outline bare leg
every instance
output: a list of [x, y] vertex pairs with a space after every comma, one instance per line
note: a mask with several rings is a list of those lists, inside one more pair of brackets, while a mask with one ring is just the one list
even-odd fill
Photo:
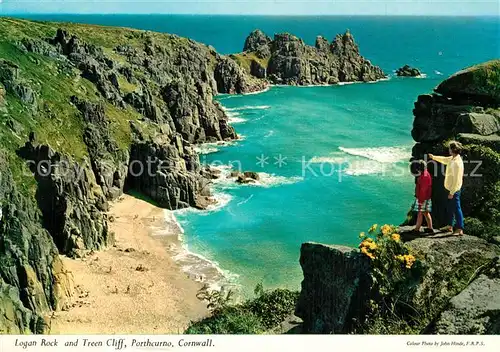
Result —
[[431, 214], [429, 212], [425, 212], [424, 215], [427, 223], [427, 227], [430, 229], [433, 229], [433, 223]]
[[423, 219], [423, 214], [420, 210], [418, 213], [417, 220], [416, 224], [415, 231], [420, 231], [420, 229], [422, 225]]

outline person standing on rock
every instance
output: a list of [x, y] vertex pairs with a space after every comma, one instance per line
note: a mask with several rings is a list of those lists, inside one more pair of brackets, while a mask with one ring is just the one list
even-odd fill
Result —
[[447, 204], [448, 221], [447, 225], [440, 230], [453, 232], [453, 224], [455, 219], [455, 229], [454, 234], [459, 235], [463, 235], [464, 223], [464, 218], [461, 206], [461, 189], [463, 184], [464, 170], [464, 164], [461, 156], [462, 148], [461, 143], [455, 141], [449, 142], [449, 157], [437, 156], [429, 153], [429, 157], [434, 160], [447, 166], [446, 171], [444, 185], [448, 192], [448, 206]]
[[418, 212], [415, 231], [419, 233], [423, 222], [424, 215], [427, 223], [428, 231], [433, 232], [433, 224], [431, 215], [432, 207], [432, 178], [430, 174], [427, 169], [427, 163], [423, 160], [419, 160], [416, 165], [418, 174], [418, 177], [415, 192], [415, 196], [416, 198], [413, 207], [413, 211]]

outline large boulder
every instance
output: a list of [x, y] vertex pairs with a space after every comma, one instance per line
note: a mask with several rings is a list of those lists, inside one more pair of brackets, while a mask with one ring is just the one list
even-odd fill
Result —
[[500, 131], [500, 119], [493, 115], [488, 114], [472, 113], [467, 113], [459, 115], [457, 123], [455, 127], [455, 133], [467, 133], [478, 134], [483, 136], [487, 136], [499, 133]]
[[411, 67], [408, 65], [404, 65], [404, 66], [396, 70], [396, 74], [397, 76], [410, 77], [416, 77], [421, 76], [421, 73], [419, 69], [417, 68]]
[[340, 334], [349, 332], [364, 319], [371, 293], [372, 282], [370, 261], [368, 257], [348, 247], [334, 246], [312, 243], [304, 243], [301, 248], [300, 262], [303, 272], [304, 278], [300, 295], [295, 314], [303, 320], [303, 332], [317, 334], [333, 333]]
[[[453, 236], [438, 234], [437, 235], [418, 238], [406, 243], [415, 255], [422, 260], [426, 270], [414, 292], [409, 303], [415, 308], [422, 312], [436, 313], [445, 308], [449, 300], [466, 288], [470, 280], [479, 268], [489, 263], [500, 254], [500, 248], [474, 236]], [[402, 238], [406, 237], [403, 232]]]
[[428, 332], [440, 334], [465, 335], [490, 334], [500, 335], [500, 258], [496, 258], [496, 260], [479, 275], [467, 288], [451, 299], [446, 310], [440, 314], [436, 321], [429, 326]]
[[497, 134], [485, 136], [476, 134], [466, 133], [461, 133], [457, 135], [457, 140], [464, 144], [475, 144], [484, 146], [488, 147], [497, 152], [500, 153], [500, 135], [495, 135]]
[[500, 105], [500, 86], [499, 82], [500, 72], [500, 60], [496, 59], [477, 65], [467, 68], [456, 73], [442, 83], [434, 90], [438, 93], [458, 101], [467, 101], [474, 104], [481, 105], [492, 105], [496, 106]]

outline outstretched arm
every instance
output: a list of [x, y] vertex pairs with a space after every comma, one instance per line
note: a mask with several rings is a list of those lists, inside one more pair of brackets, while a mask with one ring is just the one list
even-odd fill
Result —
[[436, 156], [432, 154], [429, 154], [429, 158], [445, 165], [447, 165], [451, 162], [452, 158], [452, 156], [447, 157], [441, 156]]

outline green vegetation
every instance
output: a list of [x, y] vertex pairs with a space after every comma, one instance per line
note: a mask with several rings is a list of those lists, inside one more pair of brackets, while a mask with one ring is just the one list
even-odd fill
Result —
[[470, 202], [471, 210], [469, 218], [466, 219], [466, 229], [469, 234], [489, 240], [500, 233], [500, 182], [499, 178], [500, 172], [500, 154], [488, 147], [477, 145], [465, 145], [465, 152], [469, 160], [480, 160], [482, 163], [478, 172], [482, 175], [474, 185], [480, 189], [474, 189], [474, 195]]
[[235, 54], [231, 55], [231, 59], [232, 58], [248, 73], [250, 73], [251, 69], [251, 62], [254, 61], [258, 62], [263, 67], [267, 68], [269, 63], [269, 58], [262, 59], [256, 56], [256, 54], [252, 52], [242, 52], [244, 53]]
[[409, 301], [413, 288], [418, 283], [424, 272], [422, 262], [401, 239], [395, 227], [387, 224], [380, 227], [376, 224], [369, 229], [368, 234], [360, 233], [362, 241], [359, 247], [362, 253], [369, 257], [372, 262], [372, 272], [374, 299], [370, 302], [368, 319], [361, 324], [361, 329], [365, 332], [372, 334], [418, 333], [417, 328], [424, 324], [416, 324], [420, 317]]
[[272, 291], [265, 291], [260, 284], [255, 290], [256, 298], [237, 304], [230, 304], [233, 296], [232, 290], [226, 293], [217, 291], [210, 291], [205, 286], [200, 292], [198, 297], [206, 301], [208, 307], [212, 312], [211, 316], [200, 321], [192, 323], [185, 332], [187, 334], [260, 334], [277, 328], [289, 316], [293, 315], [298, 297], [298, 292], [294, 292], [286, 289], [279, 289]]
[[476, 66], [476, 71], [474, 74], [474, 83], [477, 87], [481, 87], [484, 92], [492, 96], [500, 97], [500, 60], [493, 60]]

